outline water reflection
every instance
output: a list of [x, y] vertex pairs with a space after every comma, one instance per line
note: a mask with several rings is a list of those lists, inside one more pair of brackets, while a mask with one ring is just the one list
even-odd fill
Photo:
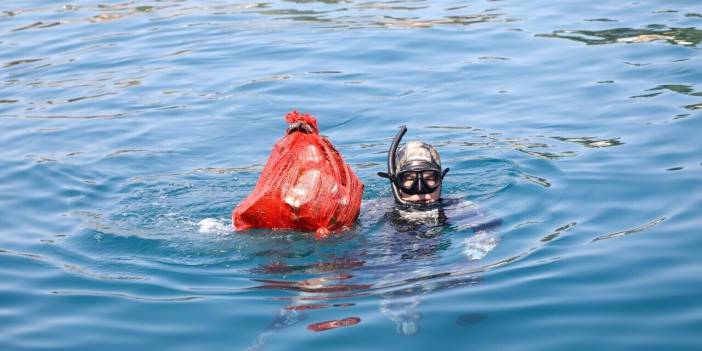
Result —
[[553, 240], [556, 239], [561, 236], [561, 234], [572, 229], [576, 224], [577, 226], [577, 222], [571, 222], [554, 230], [553, 232], [543, 237], [540, 241], [543, 242], [548, 242]]
[[666, 217], [662, 217], [640, 226], [622, 231], [600, 236], [592, 240], [592, 242], [598, 242], [596, 241], [606, 240], [619, 237], [628, 235], [644, 231], [664, 222], [666, 219]]
[[702, 91], [696, 91], [691, 85], [677, 84], [667, 84], [663, 85], [660, 85], [654, 88], [649, 89], [646, 91], [655, 91], [666, 90], [685, 95], [694, 96], [702, 96]]
[[300, 10], [296, 8], [283, 8], [259, 10], [253, 10], [258, 14], [270, 16], [277, 16], [277, 19], [287, 19], [295, 21], [302, 21], [326, 23], [331, 23], [335, 25], [350, 28], [362, 28], [375, 27], [411, 29], [416, 28], [429, 28], [439, 25], [458, 25], [465, 26], [480, 23], [500, 20], [502, 14], [495, 12], [499, 9], [489, 9], [482, 12], [466, 14], [455, 14], [455, 12], [464, 9], [469, 6], [457, 6], [443, 9], [448, 12], [445, 16], [437, 18], [420, 18], [416, 16], [402, 16], [401, 13], [425, 10], [433, 5], [429, 2], [423, 1], [379, 1], [355, 3], [351, 1], [332, 1], [293, 0], [285, 2], [302, 3], [322, 3], [328, 5], [322, 10]]
[[[426, 128], [438, 129], [461, 130], [465, 130], [474, 138], [481, 141], [447, 141], [436, 143], [440, 146], [453, 145], [459, 145], [472, 148], [479, 147], [496, 148], [507, 147], [511, 149], [539, 159], [554, 160], [577, 156], [577, 152], [570, 150], [558, 151], [560, 150], [542, 150], [558, 148], [560, 146], [545, 142], [545, 136], [517, 137], [501, 136], [500, 133], [488, 133], [479, 129], [475, 129], [469, 126], [429, 126]], [[571, 137], [555, 136], [549, 138], [558, 141], [578, 144], [590, 148], [602, 148], [623, 145], [624, 143], [617, 137], [606, 139], [602, 139], [595, 137]]]
[[592, 137], [553, 137], [557, 140], [579, 144], [589, 148], [599, 148], [617, 146], [625, 144], [619, 140], [621, 138], [599, 139]]
[[[352, 279], [354, 276], [348, 273], [340, 273], [332, 275], [306, 279], [298, 281], [292, 280], [253, 279], [251, 280], [264, 284], [253, 287], [252, 289], [265, 289], [272, 290], [295, 291], [305, 293], [335, 293], [328, 299], [349, 296], [356, 296], [355, 292], [363, 291], [371, 286], [370, 284], [349, 284], [336, 283], [342, 281]], [[300, 301], [325, 299], [325, 297], [318, 295], [308, 295], [302, 294], [291, 300]], [[340, 293], [348, 293], [346, 294], [338, 294]]]
[[53, 27], [62, 24], [61, 22], [51, 22], [45, 23], [41, 21], [33, 23], [32, 24], [17, 28], [11, 30], [11, 32], [16, 32], [31, 29], [40, 29]]
[[546, 37], [567, 39], [585, 43], [589, 45], [597, 45], [617, 43], [646, 43], [656, 41], [665, 41], [671, 44], [687, 46], [697, 46], [702, 40], [702, 32], [694, 27], [688, 28], [667, 28], [662, 25], [654, 25], [646, 26], [646, 29], [623, 28], [618, 28], [594, 31], [588, 30], [558, 30], [548, 34], [537, 34], [536, 37]]
[[329, 330], [354, 325], [360, 323], [361, 319], [358, 317], [349, 317], [347, 318], [334, 320], [315, 323], [308, 325], [307, 329], [311, 331], [317, 332]]
[[[631, 98], [654, 97], [662, 94], [666, 91], [677, 93], [683, 95], [697, 97], [702, 97], [702, 91], [696, 91], [692, 85], [678, 84], [666, 84], [660, 85], [645, 91], [652, 91], [652, 93], [633, 96]], [[702, 109], [702, 103], [692, 104], [683, 106], [684, 109], [693, 110]], [[684, 118], [688, 115], [677, 115], [674, 119]]]
[[554, 160], [563, 158], [576, 156], [578, 154], [573, 151], [546, 151], [538, 149], [551, 148], [555, 146], [543, 141], [544, 136], [535, 136], [527, 138], [519, 137], [501, 136], [502, 133], [496, 132], [491, 133], [468, 126], [429, 126], [425, 128], [437, 129], [458, 130], [466, 130], [475, 141], [453, 141], [451, 140], [437, 143], [438, 146], [457, 145], [473, 148], [477, 147], [496, 148], [508, 148], [528, 155], [539, 159]]
[[[379, 200], [364, 204], [364, 216], [360, 226], [370, 230], [370, 238], [359, 247], [350, 248], [340, 255], [317, 261], [300, 264], [295, 263], [298, 259], [287, 257], [277, 250], [272, 261], [261, 264], [252, 273], [259, 275], [293, 276], [314, 274], [314, 277], [301, 279], [272, 279], [255, 277], [250, 280], [258, 284], [248, 289], [293, 292], [294, 296], [274, 298], [287, 302], [276, 315], [272, 323], [257, 336], [251, 349], [260, 349], [271, 335], [277, 331], [297, 324], [304, 319], [313, 319], [306, 314], [316, 310], [336, 308], [349, 308], [355, 305], [344, 301], [370, 295], [379, 299], [378, 305], [379, 311], [395, 324], [397, 334], [412, 335], [419, 333], [421, 316], [420, 307], [423, 296], [442, 290], [476, 285], [482, 280], [470, 271], [466, 271], [466, 264], [484, 258], [498, 243], [497, 237], [492, 233], [501, 223], [500, 219], [491, 218], [469, 201], [444, 200], [444, 206], [424, 211], [411, 211], [405, 208], [398, 208], [391, 202]], [[362, 322], [361, 318], [340, 310], [338, 319], [317, 321], [307, 325], [307, 331], [318, 332], [355, 325]], [[444, 265], [437, 274], [434, 262], [441, 258], [440, 253], [457, 246], [463, 246], [464, 257], [457, 260], [453, 272]], [[270, 251], [259, 251], [256, 256], [272, 257]]]

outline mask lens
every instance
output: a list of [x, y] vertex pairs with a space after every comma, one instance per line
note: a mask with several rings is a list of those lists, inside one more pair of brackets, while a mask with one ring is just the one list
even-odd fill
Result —
[[417, 180], [417, 176], [416, 172], [410, 172], [403, 172], [399, 174], [400, 183], [401, 187], [405, 189], [411, 189], [414, 185]]
[[437, 171], [429, 170], [425, 171], [421, 172], [422, 181], [423, 180], [425, 185], [430, 188], [433, 188], [438, 185], [438, 183], [439, 175]]
[[425, 170], [423, 171], [406, 171], [399, 173], [395, 180], [395, 184], [404, 191], [409, 194], [425, 194], [433, 192], [440, 185], [441, 179], [439, 172], [432, 170]]

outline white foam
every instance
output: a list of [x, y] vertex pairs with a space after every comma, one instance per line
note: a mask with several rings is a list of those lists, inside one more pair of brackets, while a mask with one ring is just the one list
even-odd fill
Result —
[[483, 258], [496, 247], [499, 241], [497, 237], [485, 231], [481, 231], [470, 237], [465, 239], [464, 244], [465, 246], [463, 250], [464, 255], [470, 260], [478, 260]]
[[198, 232], [204, 234], [226, 234], [231, 233], [232, 229], [229, 225], [218, 219], [214, 218], [206, 218], [197, 223], [199, 227]]

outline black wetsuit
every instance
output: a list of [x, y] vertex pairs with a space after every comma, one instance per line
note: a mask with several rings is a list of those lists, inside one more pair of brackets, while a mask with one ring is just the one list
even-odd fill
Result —
[[470, 228], [475, 232], [488, 230], [501, 225], [501, 220], [497, 218], [493, 219], [487, 218], [484, 212], [478, 209], [473, 203], [455, 199], [440, 199], [437, 203], [424, 206], [409, 206], [397, 204], [385, 216], [386, 220], [391, 224], [395, 231], [412, 235], [422, 238], [428, 238], [436, 236], [447, 229], [462, 230]]

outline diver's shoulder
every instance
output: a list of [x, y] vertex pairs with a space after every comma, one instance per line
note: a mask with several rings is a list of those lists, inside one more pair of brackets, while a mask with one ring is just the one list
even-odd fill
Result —
[[474, 202], [460, 198], [442, 197], [440, 201], [441, 201], [441, 206], [445, 208], [472, 208], [477, 209], [477, 205]]

